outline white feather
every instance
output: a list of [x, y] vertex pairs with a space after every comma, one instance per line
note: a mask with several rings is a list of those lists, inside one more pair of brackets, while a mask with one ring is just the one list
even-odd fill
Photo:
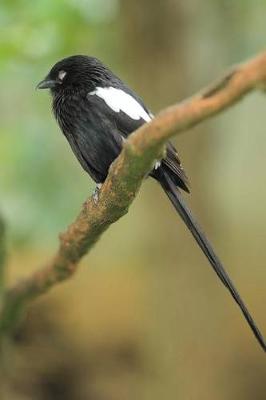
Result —
[[154, 169], [157, 170], [161, 165], [161, 161], [158, 161], [158, 159], [155, 163]]
[[135, 120], [143, 119], [147, 122], [151, 120], [151, 117], [137, 101], [132, 96], [120, 89], [115, 88], [111, 87], [101, 88], [103, 87], [97, 87], [94, 91], [89, 93], [91, 95], [95, 95], [103, 99], [110, 108], [117, 113], [121, 111], [128, 115], [131, 118]]

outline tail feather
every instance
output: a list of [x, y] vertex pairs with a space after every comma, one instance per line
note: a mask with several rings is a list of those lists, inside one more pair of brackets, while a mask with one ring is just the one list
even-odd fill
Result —
[[159, 179], [161, 185], [173, 205], [188, 228], [192, 234], [201, 249], [208, 259], [214, 270], [239, 306], [246, 320], [254, 334], [264, 351], [266, 351], [266, 343], [264, 338], [255, 323], [234, 285], [224, 268], [221, 262], [215, 253], [210, 243], [186, 204], [179, 190], [165, 171], [161, 171], [161, 175]]

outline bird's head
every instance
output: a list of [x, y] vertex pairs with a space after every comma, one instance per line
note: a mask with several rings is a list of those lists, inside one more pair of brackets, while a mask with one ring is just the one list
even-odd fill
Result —
[[44, 80], [43, 80], [37, 85], [36, 89], [50, 89], [53, 94], [68, 90], [72, 92], [82, 90], [88, 91], [92, 90], [97, 86], [105, 86], [113, 80], [113, 75], [97, 58], [81, 55], [75, 55], [63, 59], [54, 65]]

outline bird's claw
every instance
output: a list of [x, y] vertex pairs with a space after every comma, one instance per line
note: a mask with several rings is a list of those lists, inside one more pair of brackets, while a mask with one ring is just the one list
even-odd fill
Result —
[[92, 196], [93, 200], [96, 206], [97, 202], [98, 204], [100, 191], [102, 184], [97, 184]]

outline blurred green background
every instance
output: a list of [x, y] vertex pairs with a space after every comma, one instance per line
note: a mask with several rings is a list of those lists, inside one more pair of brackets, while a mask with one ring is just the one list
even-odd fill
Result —
[[[1, 386], [3, 400], [69, 400], [104, 400], [169, 399], [264, 400], [266, 396], [266, 368], [265, 357], [235, 304], [221, 284], [157, 185], [148, 179], [126, 216], [110, 228], [83, 263], [76, 276], [33, 304], [13, 342], [8, 355], [8, 367]], [[9, 263], [8, 276], [10, 282], [14, 282], [44, 263], [56, 250], [58, 233], [66, 228], [77, 214], [83, 201], [92, 193], [94, 185], [78, 164], [50, 112], [50, 99], [46, 92], [35, 92], [35, 87], [57, 60], [71, 54], [89, 54], [99, 57], [135, 89], [154, 113], [192, 94], [224, 72], [228, 66], [240, 62], [262, 50], [265, 45], [266, 26], [265, 22], [266, 0], [207, 0], [203, 2], [174, 0], [2, 0], [0, 4], [0, 186], [1, 190], [0, 209], [8, 226]], [[262, 93], [255, 93], [227, 112], [178, 137], [174, 140], [190, 180], [192, 193], [186, 197], [231, 275], [262, 331], [266, 334], [266, 212], [265, 162], [266, 156], [265, 115], [266, 99]]]

